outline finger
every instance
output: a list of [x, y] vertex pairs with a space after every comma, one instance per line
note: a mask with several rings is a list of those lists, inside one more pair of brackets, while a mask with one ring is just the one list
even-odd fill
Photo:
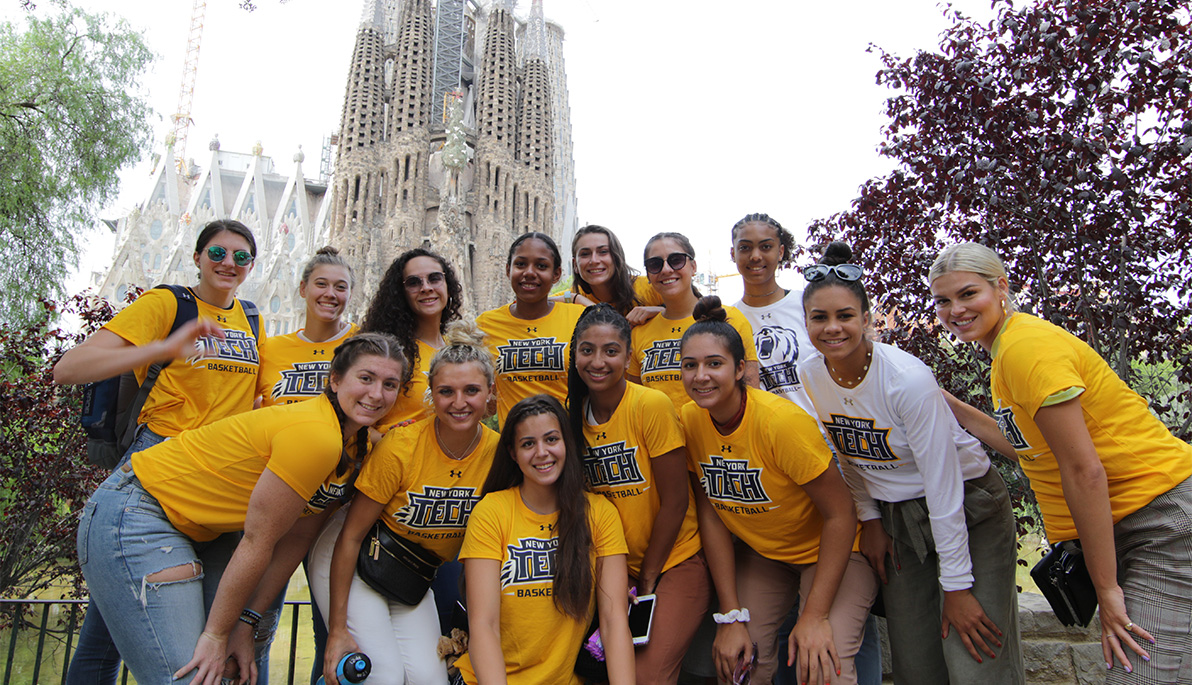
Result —
[[1115, 635], [1110, 635], [1110, 646], [1116, 660], [1121, 664], [1127, 673], [1132, 673], [1132, 665], [1128, 659], [1121, 645], [1121, 640]]
[[[983, 622], [976, 625], [976, 632], [981, 637], [983, 641], [993, 645], [998, 648], [1003, 647], [999, 637], [1000, 633], [996, 633], [996, 625], [993, 631]], [[997, 655], [990, 653], [991, 658]]]
[[[985, 627], [999, 638], [1004, 637], [1002, 632], [991, 618], [983, 614], [981, 618], [982, 623]], [[996, 640], [998, 648], [1002, 646], [1000, 640]]]
[[875, 570], [879, 577], [883, 585], [888, 584], [887, 575], [885, 564], [885, 555], [883, 555], [874, 566]]
[[983, 663], [983, 659], [982, 659], [969, 635], [963, 631], [958, 631], [958, 633], [962, 642], [972, 658], [979, 663]]
[[177, 680], [181, 678], [191, 671], [196, 669], [199, 661], [197, 657], [193, 657], [189, 662], [173, 674], [173, 679]]
[[806, 656], [802, 660], [808, 664], [808, 671], [803, 682], [819, 684], [823, 675], [820, 666], [820, 655], [801, 651], [801, 657]]
[[[1122, 642], [1133, 651], [1148, 661], [1150, 660], [1150, 656], [1148, 652], [1139, 645], [1132, 635], [1127, 634]], [[1139, 630], [1135, 625], [1135, 630]]]
[[841, 663], [835, 648], [834, 643], [829, 643], [828, 648], [828, 653], [831, 659], [835, 674], [840, 677], [841, 671]]
[[1155, 644], [1155, 640], [1149, 632], [1135, 624], [1128, 632], [1132, 638], [1140, 637], [1150, 642], [1152, 645]]
[[951, 623], [946, 615], [942, 617], [942, 639], [948, 639]]
[[968, 636], [972, 644], [987, 656], [991, 658], [996, 658], [996, 653], [989, 645], [990, 642], [996, 643], [995, 637], [991, 634], [981, 625], [978, 630], [971, 632]]

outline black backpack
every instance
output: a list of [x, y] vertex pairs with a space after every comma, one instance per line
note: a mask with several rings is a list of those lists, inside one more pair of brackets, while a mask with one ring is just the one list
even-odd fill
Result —
[[[87, 436], [87, 455], [90, 463], [110, 470], [115, 468], [134, 440], [140, 412], [160, 373], [170, 361], [151, 364], [144, 380], [138, 387], [133, 370], [117, 376], [85, 385], [80, 423]], [[168, 289], [177, 298], [177, 311], [168, 335], [172, 334], [180, 327], [198, 316], [197, 304], [193, 293], [185, 286], [162, 284], [154, 289]], [[259, 312], [252, 302], [240, 300], [254, 337], [259, 339]]]

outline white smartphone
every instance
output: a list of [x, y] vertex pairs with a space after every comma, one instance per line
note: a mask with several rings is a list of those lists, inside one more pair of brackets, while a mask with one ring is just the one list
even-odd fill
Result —
[[656, 595], [652, 594], [638, 597], [636, 603], [631, 605], [629, 613], [629, 625], [634, 645], [644, 645], [649, 642], [655, 605]]

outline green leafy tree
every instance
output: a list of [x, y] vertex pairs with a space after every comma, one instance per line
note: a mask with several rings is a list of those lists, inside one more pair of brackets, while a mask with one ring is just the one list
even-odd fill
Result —
[[1185, 441], [1192, 435], [1192, 146], [1192, 10], [1186, 0], [1099, 2], [1043, 0], [1027, 3], [993, 0], [996, 18], [984, 24], [947, 9], [952, 26], [942, 33], [939, 48], [906, 58], [876, 49], [883, 64], [876, 81], [892, 90], [879, 153], [895, 163], [892, 173], [865, 182], [850, 208], [810, 226], [813, 242], [842, 239], [851, 243], [868, 272], [867, 282], [888, 318], [883, 336], [932, 365], [942, 385], [967, 401], [989, 409], [987, 356], [975, 345], [956, 346], [935, 324], [926, 282], [928, 266], [944, 245], [967, 240], [989, 245], [1002, 255], [1021, 306], [1084, 338], [1129, 383], [1152, 401], [1152, 409]]
[[40, 314], [40, 297], [61, 296], [66, 269], [78, 261], [77, 234], [95, 223], [96, 211], [116, 195], [119, 169], [139, 159], [151, 139], [150, 108], [141, 91], [141, 79], [153, 57], [141, 36], [120, 19], [105, 15], [94, 15], [63, 4], [51, 17], [27, 16], [23, 30], [10, 22], [0, 23], [0, 290], [6, 294], [0, 312], [16, 321], [31, 321]]

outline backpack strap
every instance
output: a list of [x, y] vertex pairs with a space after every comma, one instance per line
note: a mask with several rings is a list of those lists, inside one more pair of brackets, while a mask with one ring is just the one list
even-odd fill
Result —
[[260, 335], [260, 315], [257, 306], [251, 301], [240, 299], [239, 301], [245, 314], [254, 337], [259, 341]]
[[[147, 373], [127, 411], [127, 423], [123, 431], [117, 431], [120, 438], [118, 446], [122, 457], [135, 438], [140, 412], [161, 372], [171, 362], [168, 360], [163, 362], [155, 362], [149, 366]], [[177, 331], [181, 326], [198, 317], [197, 303], [195, 297], [189, 288], [180, 285], [160, 284], [153, 288], [169, 290], [175, 297], [177, 301], [176, 313], [167, 337]]]

